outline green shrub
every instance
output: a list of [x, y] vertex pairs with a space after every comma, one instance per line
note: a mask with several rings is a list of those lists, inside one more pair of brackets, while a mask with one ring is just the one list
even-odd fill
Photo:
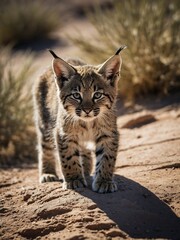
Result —
[[11, 55], [10, 50], [4, 49], [0, 49], [0, 166], [5, 166], [19, 163], [24, 162], [30, 162], [35, 155], [35, 141], [33, 125], [33, 118], [31, 88], [32, 88], [30, 83], [29, 78], [33, 71], [32, 66], [32, 61], [28, 54], [25, 54], [25, 56], [19, 56], [18, 58], [23, 57], [22, 64], [20, 67], [15, 66], [15, 60], [11, 59]]
[[13, 1], [7, 0], [9, 1], [2, 1], [0, 4], [0, 43], [3, 44], [13, 43], [14, 44], [20, 44], [24, 42], [46, 37], [59, 26], [59, 19], [58, 14], [55, 8], [54, 9], [48, 5], [46, 1], [35, 1], [17, 0]]
[[131, 100], [138, 96], [152, 92], [155, 93], [167, 93], [170, 89], [180, 87], [180, 63], [179, 59], [180, 53], [180, 36], [179, 32], [180, 28], [180, 1], [176, 0], [172, 1], [164, 0], [148, 0], [123, 0], [121, 1], [114, 1], [111, 9], [102, 10], [98, 7], [93, 14], [89, 14], [92, 23], [97, 31], [97, 33], [91, 40], [89, 37], [81, 36], [71, 38], [85, 53], [90, 58], [94, 61], [104, 60], [109, 56], [113, 54], [120, 45], [127, 45], [128, 48], [122, 52], [123, 60], [122, 76], [119, 85], [120, 94], [127, 99]]

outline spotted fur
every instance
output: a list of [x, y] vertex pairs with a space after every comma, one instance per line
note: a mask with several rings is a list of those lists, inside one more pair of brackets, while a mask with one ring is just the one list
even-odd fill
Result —
[[95, 66], [88, 65], [79, 60], [69, 59], [67, 62], [60, 58], [52, 51], [50, 51], [54, 58], [52, 66], [41, 76], [34, 90], [34, 101], [38, 142], [38, 151], [40, 178], [40, 182], [46, 182], [58, 180], [56, 168], [56, 162], [60, 163], [64, 181], [64, 188], [73, 189], [87, 186], [86, 180], [86, 176], [90, 175], [92, 170], [92, 160], [94, 155], [96, 159], [95, 171], [92, 186], [93, 190], [100, 193], [113, 192], [117, 190], [117, 186], [113, 179], [113, 174], [117, 153], [119, 136], [116, 123], [115, 104], [117, 92], [117, 86], [121, 64], [121, 59], [118, 53], [125, 47], [121, 47], [114, 56], [110, 57], [105, 63]]

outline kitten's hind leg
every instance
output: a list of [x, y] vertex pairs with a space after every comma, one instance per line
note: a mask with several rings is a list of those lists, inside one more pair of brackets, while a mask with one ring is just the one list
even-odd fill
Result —
[[[56, 91], [52, 84], [51, 87], [49, 76], [48, 74], [45, 74], [40, 77], [40, 81], [35, 86], [33, 94], [34, 105], [35, 119], [36, 128], [38, 144], [38, 150], [39, 172], [39, 178], [40, 182], [47, 182], [54, 181], [58, 180], [56, 169], [56, 157], [55, 153], [56, 147], [55, 148], [54, 130], [56, 126], [56, 117], [57, 108], [55, 99], [56, 98], [52, 99], [52, 96], [56, 96]], [[51, 103], [50, 99], [53, 101]]]
[[59, 180], [57, 176], [56, 169], [56, 158], [55, 154], [56, 150], [55, 148], [54, 139], [52, 135], [52, 128], [51, 130], [47, 128], [48, 129], [44, 129], [40, 128], [38, 132], [38, 150], [39, 170], [39, 179], [40, 183], [47, 182], [57, 181]]

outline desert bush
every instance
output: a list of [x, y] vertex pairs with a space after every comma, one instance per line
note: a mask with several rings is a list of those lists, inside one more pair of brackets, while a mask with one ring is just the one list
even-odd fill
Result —
[[176, 88], [180, 86], [180, 63], [179, 59], [180, 53], [180, 36], [179, 32], [180, 26], [180, 2], [177, 0], [172, 1], [164, 0], [147, 0], [125, 0], [121, 1], [114, 1], [111, 9], [103, 10], [99, 8], [96, 8], [93, 14], [88, 14], [89, 18], [97, 31], [97, 34], [94, 35], [92, 39], [85, 36], [71, 37], [71, 40], [75, 43], [85, 52], [86, 56], [96, 62], [100, 60], [104, 60], [114, 52], [121, 45], [127, 45], [128, 48], [122, 53], [123, 57], [123, 66], [121, 79], [119, 85], [119, 90], [121, 95], [130, 100], [134, 99], [138, 96], [150, 93], [166, 93], [173, 88]]
[[11, 54], [10, 50], [6, 48], [7, 49], [0, 49], [0, 166], [6, 166], [10, 165], [25, 162], [23, 163], [30, 162], [34, 158], [35, 150], [35, 140], [33, 126], [32, 102], [31, 89], [29, 78], [33, 71], [32, 64], [32, 60], [29, 56], [29, 53], [19, 57], [23, 58], [22, 63], [20, 67], [15, 66], [15, 60], [11, 59]]
[[15, 1], [7, 0], [2, 0], [0, 4], [0, 43], [5, 44], [12, 43], [16, 45], [39, 38], [43, 38], [47, 36], [58, 27], [59, 23], [58, 13], [55, 8], [52, 8], [50, 4], [46, 3], [48, 2], [39, 0], [35, 1], [25, 0], [13, 0]]

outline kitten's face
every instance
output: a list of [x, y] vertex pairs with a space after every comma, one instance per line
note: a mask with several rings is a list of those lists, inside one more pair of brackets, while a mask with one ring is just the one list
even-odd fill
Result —
[[77, 73], [69, 79], [69, 81], [62, 86], [60, 93], [61, 100], [67, 112], [74, 117], [86, 121], [90, 121], [101, 116], [105, 112], [112, 108], [112, 106], [115, 100], [116, 92], [116, 87], [111, 85], [110, 80], [105, 80], [103, 76], [97, 72], [98, 71], [94, 68], [86, 66], [81, 67], [77, 68]]
[[101, 117], [104, 113], [109, 111], [113, 106], [115, 101], [117, 90], [117, 84], [119, 77], [119, 73], [121, 65], [121, 59], [118, 55], [119, 51], [118, 53], [110, 58], [104, 63], [98, 66], [82, 65], [84, 66], [73, 66], [58, 57], [53, 53], [53, 56], [55, 56], [53, 63], [53, 69], [55, 76], [57, 86], [59, 90], [59, 94], [62, 103], [65, 109], [69, 115], [76, 119], [80, 119], [84, 121], [91, 121], [96, 118]]

